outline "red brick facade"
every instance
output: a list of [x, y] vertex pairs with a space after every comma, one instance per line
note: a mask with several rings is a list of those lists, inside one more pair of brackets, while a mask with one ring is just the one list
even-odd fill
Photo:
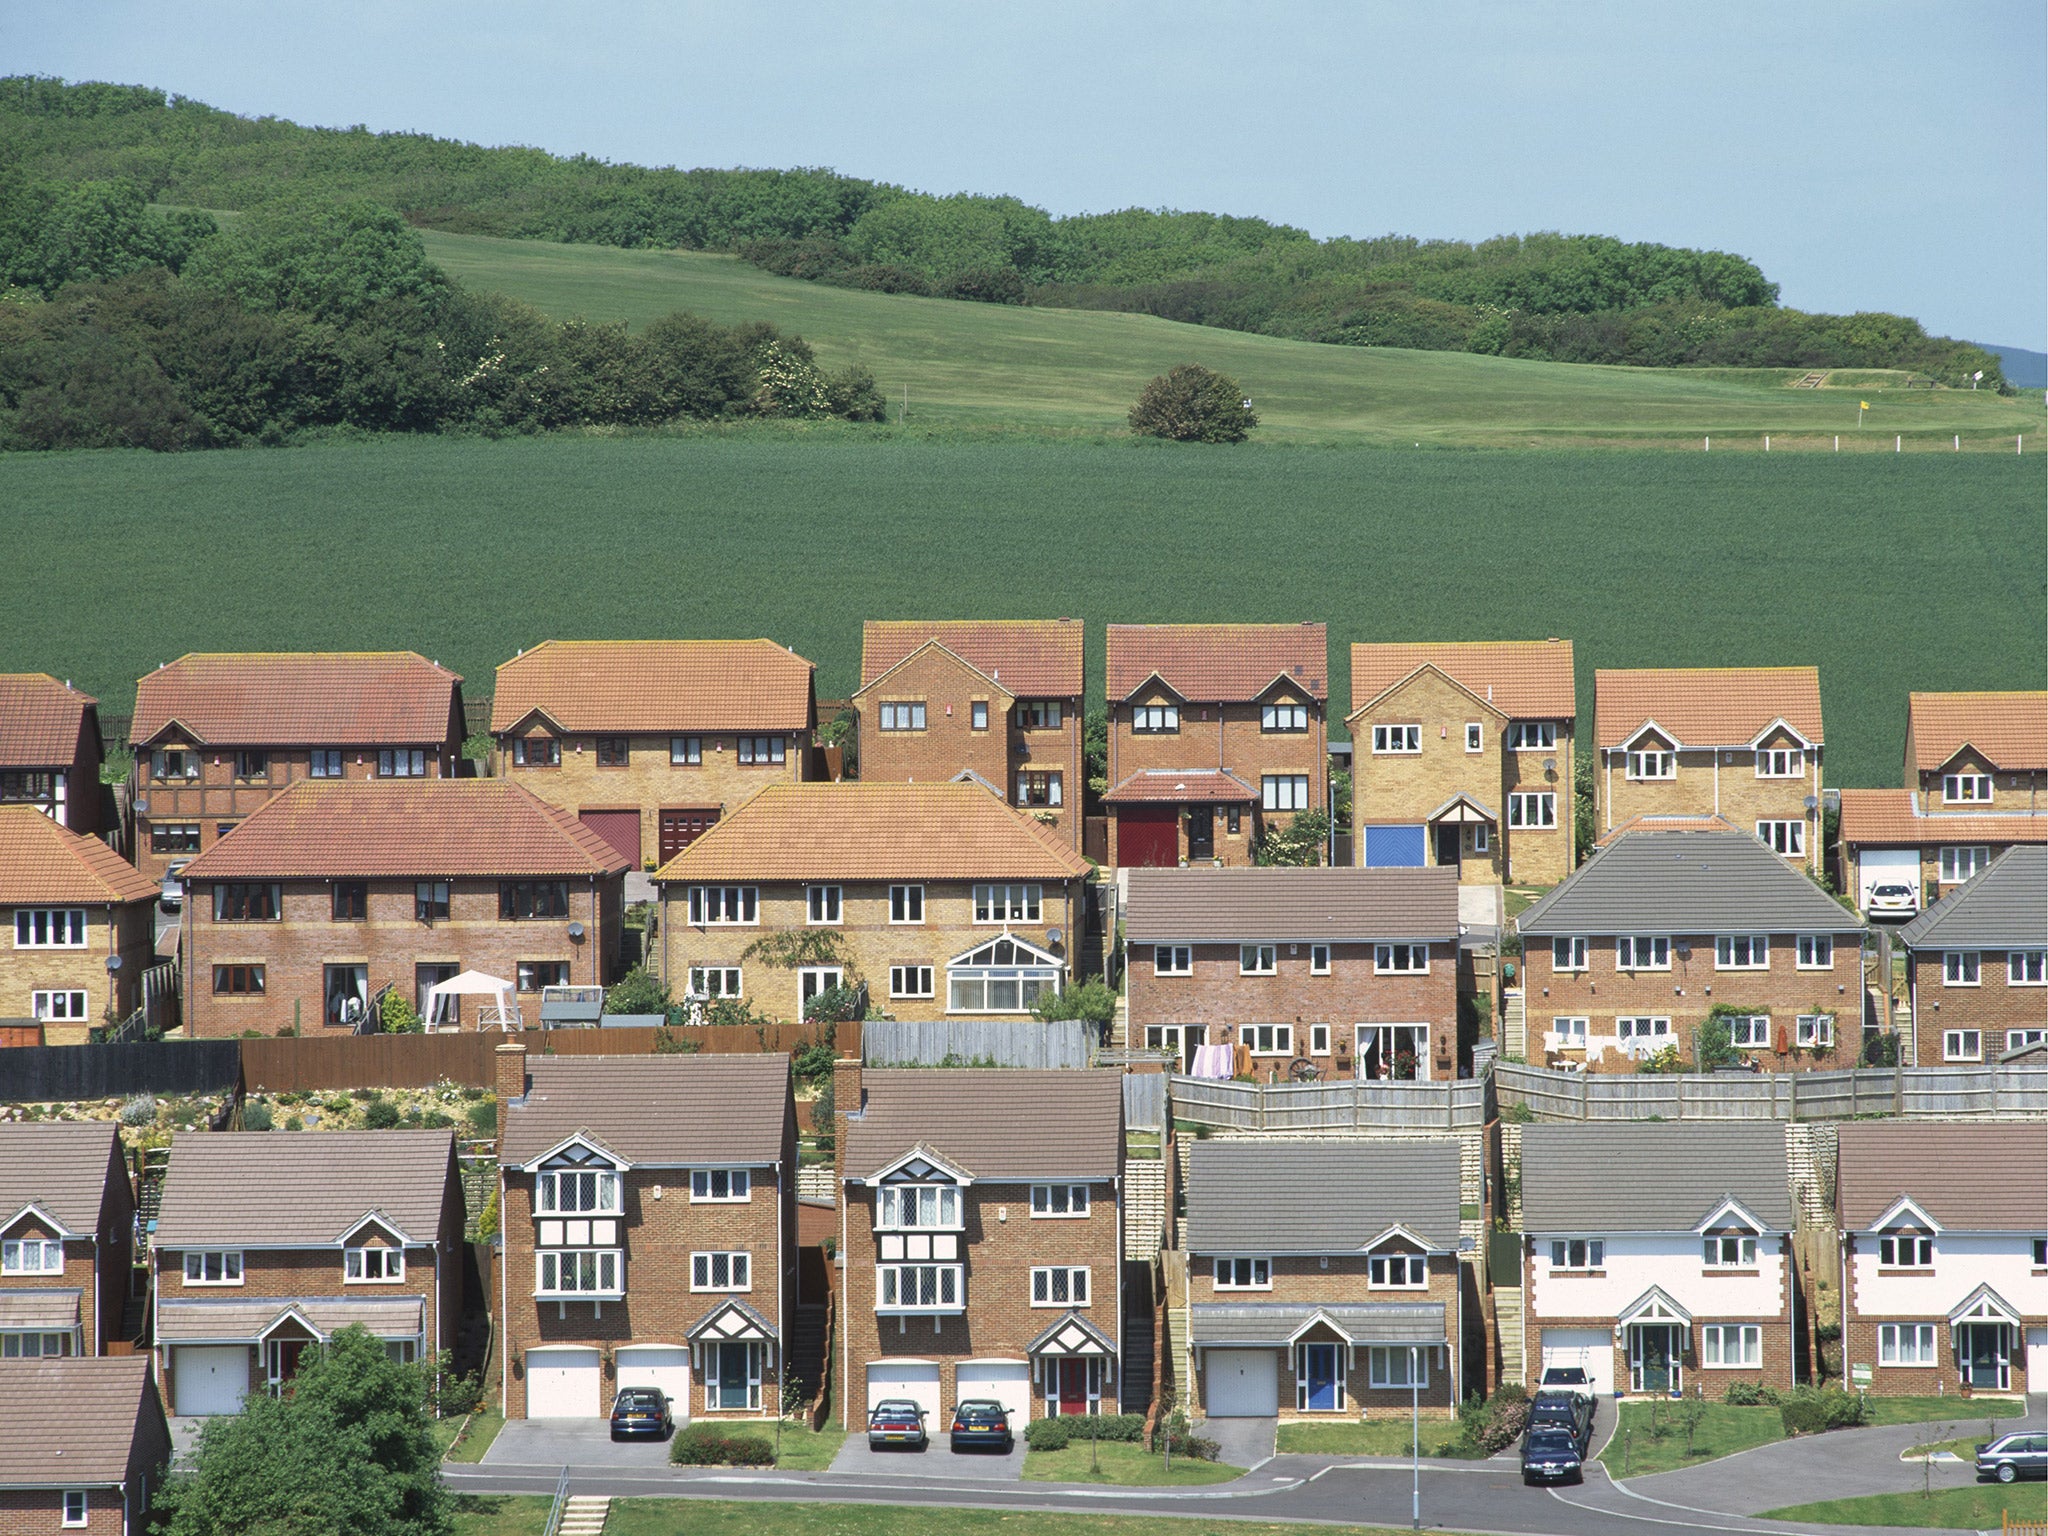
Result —
[[1908, 982], [1914, 1030], [1907, 1065], [1932, 1066], [1996, 1062], [2005, 1052], [2042, 1038], [2040, 1032], [2048, 1029], [2048, 986], [2039, 982], [2012, 984], [2012, 954], [2007, 950], [1957, 952], [1974, 958], [1975, 984], [1966, 983], [1969, 962], [1959, 962], [1957, 981], [1947, 979], [1948, 951], [1930, 948], [1908, 951]]
[[[77, 1331], [64, 1350], [66, 1354], [105, 1355], [109, 1344], [124, 1339], [122, 1328], [132, 1265], [135, 1209], [132, 1188], [116, 1136], [109, 1161], [95, 1229], [77, 1233], [63, 1241], [63, 1267], [60, 1273], [0, 1274], [0, 1292], [59, 1290], [80, 1292]], [[49, 1239], [59, 1235], [53, 1223], [30, 1211], [18, 1215], [0, 1234], [7, 1239]]]

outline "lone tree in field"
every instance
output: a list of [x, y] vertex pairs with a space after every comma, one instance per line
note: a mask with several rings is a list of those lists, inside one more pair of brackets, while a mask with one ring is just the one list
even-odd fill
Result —
[[1148, 383], [1127, 418], [1133, 433], [1191, 442], [1228, 443], [1242, 442], [1258, 421], [1236, 380], [1198, 365], [1181, 365]]

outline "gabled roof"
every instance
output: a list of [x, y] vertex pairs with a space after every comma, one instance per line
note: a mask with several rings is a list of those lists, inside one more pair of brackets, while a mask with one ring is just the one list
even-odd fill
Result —
[[1224, 769], [1144, 769], [1131, 774], [1102, 796], [1103, 802], [1113, 804], [1146, 803], [1203, 803], [1226, 804], [1256, 802], [1259, 794], [1245, 780]]
[[780, 783], [770, 785], [723, 819], [655, 873], [657, 882], [731, 881], [776, 882], [903, 880], [1064, 880], [1086, 875], [1090, 865], [1044, 826], [973, 783]]
[[635, 733], [686, 731], [735, 731], [806, 732], [813, 715], [813, 664], [770, 639], [723, 640], [547, 641], [498, 666], [489, 730], [507, 732], [537, 708], [564, 731]]
[[1621, 746], [1652, 718], [1684, 748], [1747, 746], [1776, 721], [1782, 720], [1810, 744], [1823, 741], [1821, 703], [1817, 669], [1808, 665], [1791, 667], [1598, 670], [1595, 674], [1596, 743], [1602, 749]]
[[0, 906], [31, 905], [44, 903], [113, 904], [150, 900], [159, 893], [158, 882], [146, 877], [100, 840], [63, 827], [31, 805], [0, 806]]
[[1641, 1122], [1542, 1124], [1524, 1127], [1522, 1162], [1524, 1230], [1532, 1234], [1579, 1232], [1591, 1235], [1618, 1232], [1692, 1233], [1727, 1200], [1736, 1201], [1771, 1233], [1790, 1232], [1793, 1222], [1784, 1126], [1778, 1122], [1688, 1123]]
[[1947, 765], [1965, 746], [1973, 747], [2000, 770], [2048, 770], [2048, 692], [2001, 692], [1911, 693], [1908, 702], [1908, 741], [1914, 758], [1907, 766], [1909, 774], [1934, 771]]
[[2030, 843], [2009, 848], [1953, 893], [1922, 912], [1899, 931], [1898, 941], [1910, 949], [1954, 948], [1981, 949], [2048, 947], [2048, 845]]
[[22, 1208], [33, 1205], [49, 1213], [68, 1230], [87, 1234], [96, 1233], [116, 1144], [117, 1128], [110, 1122], [0, 1123], [0, 1220], [11, 1220]]
[[1186, 701], [1214, 703], [1254, 701], [1282, 678], [1314, 700], [1327, 701], [1327, 626], [1317, 622], [1294, 624], [1198, 624], [1110, 625], [1107, 634], [1106, 696], [1114, 703], [1127, 698], [1155, 675]]
[[1517, 918], [1517, 931], [1530, 936], [1622, 934], [1706, 935], [1728, 933], [1850, 932], [1864, 926], [1858, 917], [1748, 833], [1706, 831], [1644, 831], [1629, 834], [1596, 851], [1584, 864]]
[[1128, 872], [1125, 930], [1132, 943], [1342, 942], [1363, 940], [1428, 939], [1455, 940], [1459, 932], [1457, 871], [1451, 868], [1399, 869], [1265, 867], [1216, 869], [1138, 868]]
[[80, 734], [88, 710], [96, 710], [97, 700], [44, 673], [0, 674], [0, 767], [15, 769], [50, 769], [68, 766], [75, 758]]
[[306, 780], [283, 789], [187, 866], [186, 880], [317, 878], [495, 878], [524, 876], [599, 877], [620, 873], [631, 863], [580, 818], [545, 802], [514, 781], [494, 779]]
[[506, 1105], [498, 1158], [506, 1166], [524, 1166], [580, 1132], [638, 1166], [768, 1166], [783, 1157], [783, 1135], [790, 1092], [790, 1059], [786, 1054], [604, 1057], [553, 1057], [528, 1054], [526, 1094]]
[[1457, 1251], [1459, 1236], [1460, 1150], [1454, 1139], [1358, 1142], [1227, 1140], [1198, 1141], [1192, 1149], [1186, 1188], [1186, 1249], [1191, 1253], [1358, 1254], [1396, 1225], [1416, 1234], [1432, 1251]]
[[1709, 831], [1735, 833], [1743, 831], [1734, 823], [1721, 815], [1700, 813], [1647, 813], [1630, 818], [1599, 835], [1594, 846], [1603, 847], [1624, 836], [1641, 831], [1692, 832]]
[[1351, 707], [1354, 715], [1424, 667], [1433, 667], [1510, 719], [1572, 719], [1576, 713], [1572, 641], [1553, 639], [1541, 641], [1398, 643], [1354, 643], [1351, 648]]
[[453, 1157], [453, 1133], [447, 1130], [386, 1130], [289, 1134], [257, 1132], [181, 1133], [174, 1136], [154, 1242], [165, 1248], [225, 1244], [249, 1247], [339, 1244], [372, 1211], [382, 1212], [416, 1243], [437, 1241]]
[[173, 723], [200, 745], [255, 747], [407, 745], [422, 746], [447, 740], [461, 677], [412, 651], [304, 653], [191, 653], [139, 679], [130, 739], [139, 746], [153, 742]]
[[984, 1069], [874, 1069], [863, 1072], [863, 1106], [838, 1103], [837, 1112], [850, 1116], [844, 1124], [844, 1168], [849, 1179], [866, 1179], [920, 1146], [966, 1168], [982, 1183], [1027, 1182], [1036, 1179], [1106, 1181], [1121, 1173], [1122, 1089], [1118, 1073], [1088, 1070]]
[[169, 1444], [147, 1354], [109, 1357], [86, 1356], [0, 1361], [0, 1488], [97, 1487], [124, 1484], [139, 1427], [153, 1417], [165, 1444]]
[[1840, 792], [1839, 839], [1846, 845], [1927, 845], [1931, 844], [2048, 842], [2048, 808], [2002, 810], [1986, 808], [1958, 811], [1925, 806], [1918, 791], [1907, 789], [1845, 789]]
[[1905, 1196], [1947, 1230], [2040, 1232], [2048, 1209], [2048, 1122], [1883, 1120], [1843, 1122], [1838, 1128], [1837, 1212], [1844, 1230], [1869, 1231]]
[[863, 625], [862, 691], [866, 690], [891, 668], [934, 641], [1016, 697], [1076, 698], [1084, 688], [1084, 623], [1078, 619], [1045, 620], [868, 621]]

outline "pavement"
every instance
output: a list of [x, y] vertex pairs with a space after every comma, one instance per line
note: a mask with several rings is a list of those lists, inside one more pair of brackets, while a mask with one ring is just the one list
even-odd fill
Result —
[[1026, 1447], [1020, 1434], [1010, 1452], [1003, 1455], [980, 1449], [955, 1453], [949, 1449], [945, 1432], [940, 1430], [925, 1451], [896, 1448], [870, 1449], [865, 1433], [850, 1434], [836, 1454], [831, 1467], [831, 1473], [889, 1477], [924, 1477], [972, 1483], [1014, 1483], [1020, 1480]]
[[1277, 1417], [1229, 1417], [1204, 1419], [1194, 1429], [1198, 1436], [1215, 1441], [1219, 1448], [1217, 1459], [1224, 1464], [1255, 1470], [1275, 1456], [1277, 1437]]
[[602, 1468], [661, 1469], [668, 1465], [669, 1442], [649, 1439], [611, 1440], [608, 1417], [507, 1420], [478, 1465], [545, 1465]]

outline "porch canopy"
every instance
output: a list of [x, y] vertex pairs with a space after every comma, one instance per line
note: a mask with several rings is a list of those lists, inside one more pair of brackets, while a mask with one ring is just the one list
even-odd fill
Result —
[[1244, 780], [1225, 770], [1215, 769], [1145, 769], [1134, 773], [1103, 794], [1102, 801], [1112, 804], [1157, 803], [1184, 804], [1256, 804], [1260, 794]]
[[1431, 812], [1426, 819], [1433, 824], [1496, 824], [1498, 819], [1494, 812], [1482, 802], [1466, 794], [1458, 793]]
[[1637, 1325], [1668, 1325], [1689, 1326], [1693, 1320], [1692, 1315], [1660, 1287], [1653, 1285], [1620, 1313], [1617, 1318], [1616, 1326], [1623, 1329]]
[[425, 1023], [429, 1031], [444, 1027], [443, 1020], [452, 1014], [452, 1009], [444, 1008], [444, 1001], [469, 996], [491, 997], [496, 1005], [484, 1007], [480, 1020], [479, 1029], [515, 1029], [520, 1027], [520, 1018], [512, 982], [469, 969], [429, 988]]

